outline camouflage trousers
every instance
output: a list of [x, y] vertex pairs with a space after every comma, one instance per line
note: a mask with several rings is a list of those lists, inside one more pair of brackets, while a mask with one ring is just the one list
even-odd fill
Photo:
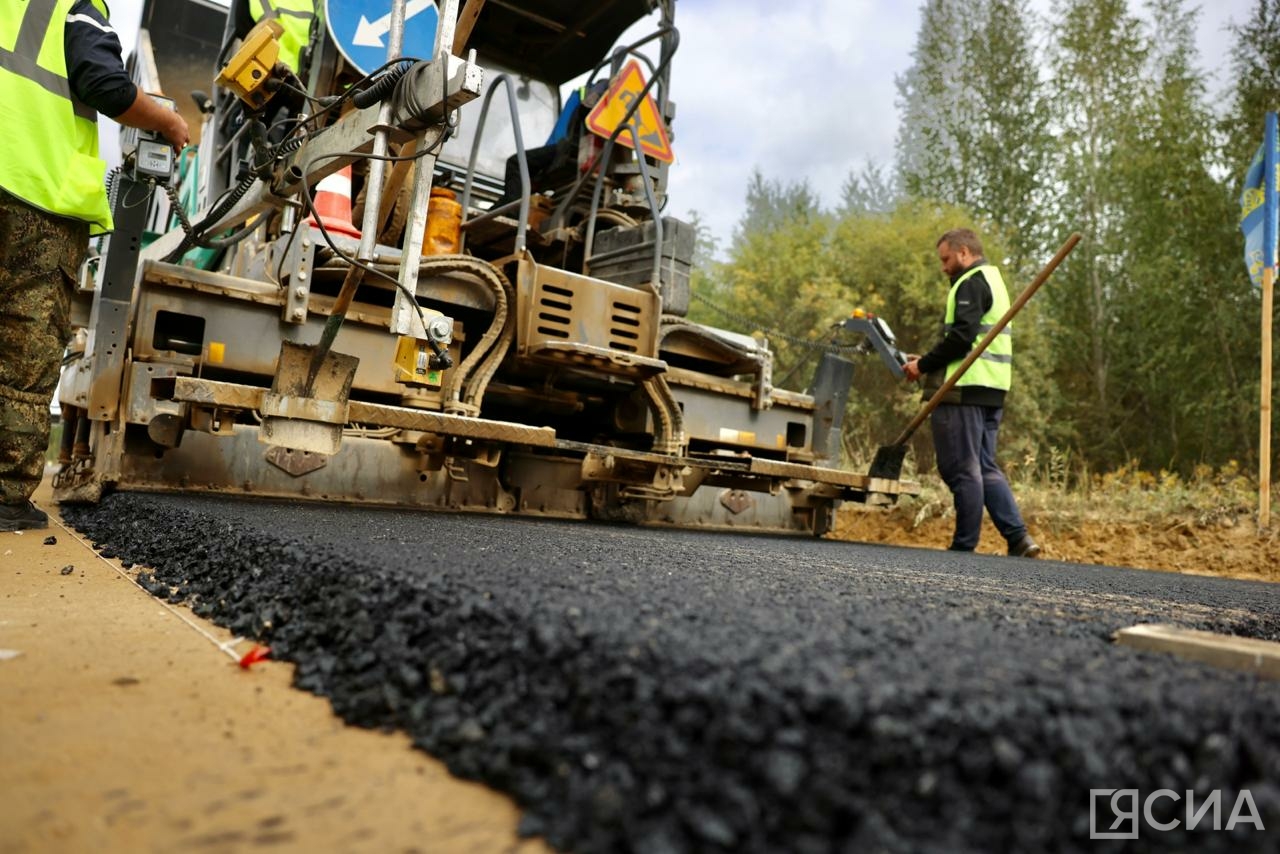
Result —
[[88, 247], [88, 224], [48, 214], [0, 191], [0, 504], [18, 504], [30, 497], [42, 478], [50, 429], [50, 405], [59, 380], [61, 362], [70, 334], [70, 306], [78, 269]]

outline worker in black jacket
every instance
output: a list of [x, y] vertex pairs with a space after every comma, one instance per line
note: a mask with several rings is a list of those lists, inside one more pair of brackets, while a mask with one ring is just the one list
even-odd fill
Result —
[[[1012, 325], [1006, 327], [957, 382], [930, 417], [939, 473], [955, 498], [956, 524], [950, 550], [973, 551], [979, 542], [984, 506], [1007, 543], [1010, 556], [1035, 557], [1041, 550], [1029, 535], [1009, 485], [995, 458], [998, 431], [1002, 418], [1004, 400], [1012, 379]], [[926, 355], [909, 359], [903, 371], [912, 382], [924, 377], [926, 398], [956, 373], [960, 364], [1008, 310], [1011, 301], [998, 268], [986, 261], [979, 237], [970, 229], [955, 229], [942, 234], [936, 245], [942, 268], [950, 280], [942, 338]]]

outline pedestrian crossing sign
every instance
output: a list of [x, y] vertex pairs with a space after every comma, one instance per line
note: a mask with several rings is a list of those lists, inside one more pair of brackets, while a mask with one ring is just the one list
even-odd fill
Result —
[[[608, 90], [586, 118], [586, 129], [604, 138], [609, 138], [619, 126], [627, 112], [646, 86], [638, 60], [632, 59], [621, 70]], [[634, 149], [637, 137], [643, 154], [671, 164], [674, 158], [667, 129], [652, 95], [647, 94], [628, 122], [635, 131], [634, 135], [627, 128], [617, 135], [616, 142]]]

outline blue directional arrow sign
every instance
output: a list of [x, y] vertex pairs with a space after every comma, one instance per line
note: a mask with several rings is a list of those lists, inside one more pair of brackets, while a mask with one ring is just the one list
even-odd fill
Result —
[[[325, 14], [328, 30], [344, 58], [362, 74], [370, 74], [387, 62], [392, 0], [325, 0]], [[424, 59], [432, 58], [439, 14], [434, 0], [407, 0], [402, 55]]]

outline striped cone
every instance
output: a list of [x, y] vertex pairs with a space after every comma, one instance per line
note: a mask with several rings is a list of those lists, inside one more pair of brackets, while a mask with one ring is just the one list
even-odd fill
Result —
[[305, 221], [315, 227], [317, 216], [327, 231], [359, 239], [362, 232], [352, 224], [351, 178], [352, 172], [350, 165], [321, 180], [316, 187], [313, 199], [313, 214]]

